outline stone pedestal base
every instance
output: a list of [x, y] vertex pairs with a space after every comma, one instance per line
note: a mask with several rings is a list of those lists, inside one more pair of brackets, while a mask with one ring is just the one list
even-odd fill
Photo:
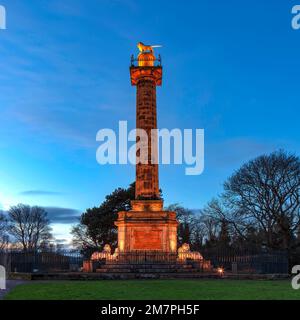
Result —
[[176, 219], [176, 212], [164, 211], [162, 207], [162, 200], [136, 200], [131, 202], [133, 210], [128, 212], [124, 211], [118, 213], [118, 219], [115, 223], [118, 228], [118, 246], [119, 252], [146, 251], [158, 251], [177, 253], [177, 229], [178, 223]]

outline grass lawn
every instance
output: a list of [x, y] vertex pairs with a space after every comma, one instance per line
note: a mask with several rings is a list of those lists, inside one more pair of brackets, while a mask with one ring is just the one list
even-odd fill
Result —
[[218, 280], [206, 280], [201, 279], [197, 280], [146, 280], [112, 281], [108, 280], [102, 281], [60, 281], [32, 283], [17, 286], [4, 298], [8, 300], [22, 299], [20, 300], [71, 300], [75, 299], [94, 300], [104, 300], [108, 299], [121, 300], [153, 300], [157, 299], [208, 300], [255, 300], [266, 299], [271, 300], [292, 299], [300, 299], [300, 290], [296, 290], [292, 289], [290, 281], [274, 281]]

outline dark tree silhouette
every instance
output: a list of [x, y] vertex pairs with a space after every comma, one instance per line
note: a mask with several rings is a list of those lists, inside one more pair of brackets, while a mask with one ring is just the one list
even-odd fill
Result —
[[176, 212], [176, 216], [179, 223], [178, 230], [178, 244], [179, 246], [185, 243], [191, 243], [191, 237], [193, 232], [194, 224], [194, 216], [192, 211], [181, 206], [177, 204], [171, 204], [166, 210], [170, 211], [174, 211]]
[[73, 241], [74, 245], [85, 252], [89, 252], [101, 248], [106, 244], [110, 244], [114, 248], [117, 244], [117, 230], [114, 224], [117, 218], [117, 213], [120, 211], [129, 211], [131, 207], [130, 201], [135, 198], [135, 184], [133, 183], [127, 189], [119, 188], [112, 192], [110, 195], [106, 196], [105, 201], [98, 207], [87, 209], [82, 215], [80, 219], [80, 223], [72, 229]]
[[221, 221], [220, 232], [218, 238], [219, 246], [223, 248], [227, 248], [230, 246], [231, 240], [230, 234], [229, 231], [229, 224], [227, 220], [226, 219], [222, 219]]
[[5, 249], [7, 245], [9, 240], [8, 231], [8, 224], [6, 216], [2, 213], [0, 211], [0, 250], [1, 250]]
[[283, 151], [278, 151], [268, 155], [263, 155], [245, 164], [228, 179], [224, 185], [224, 193], [223, 197], [227, 206], [230, 210], [231, 216], [226, 218], [231, 221], [235, 226], [244, 226], [248, 230], [250, 225], [263, 232], [265, 236], [265, 245], [272, 248], [276, 248], [280, 247], [289, 251], [295, 242], [296, 233], [300, 225], [300, 161], [298, 157], [294, 155], [288, 154]]
[[31, 207], [27, 205], [19, 204], [19, 205], [11, 207], [8, 212], [9, 228], [9, 232], [17, 243], [19, 245], [21, 245], [24, 251], [31, 250], [37, 250], [44, 241], [48, 241], [52, 238], [50, 225], [50, 221], [47, 217], [47, 212], [43, 208], [35, 206]]

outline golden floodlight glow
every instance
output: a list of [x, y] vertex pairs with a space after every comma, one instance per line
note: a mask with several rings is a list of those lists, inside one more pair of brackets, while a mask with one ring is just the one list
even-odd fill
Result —
[[146, 45], [141, 42], [139, 42], [137, 46], [140, 52], [140, 53], [138, 56], [138, 66], [141, 67], [153, 67], [156, 59], [154, 53], [153, 47], [149, 45]]
[[223, 275], [224, 273], [224, 269], [221, 267], [220, 266], [217, 270], [217, 271], [219, 275]]
[[177, 241], [173, 239], [171, 239], [170, 242], [170, 248], [172, 252], [176, 252], [177, 246]]
[[124, 239], [123, 239], [119, 241], [119, 248], [120, 252], [124, 252], [125, 246]]
[[138, 66], [141, 67], [153, 67], [156, 59], [153, 53], [147, 52], [143, 52], [138, 55]]

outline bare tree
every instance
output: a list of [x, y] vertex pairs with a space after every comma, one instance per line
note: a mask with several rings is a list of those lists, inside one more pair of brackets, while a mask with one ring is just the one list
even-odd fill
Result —
[[178, 241], [179, 245], [181, 245], [185, 243], [191, 243], [191, 239], [194, 227], [194, 213], [190, 210], [183, 207], [178, 204], [172, 204], [166, 209], [169, 211], [174, 211], [176, 212], [177, 220], [179, 221], [178, 232]]
[[207, 241], [207, 231], [204, 221], [203, 223], [203, 218], [200, 214], [196, 214], [194, 218], [193, 217], [192, 225], [191, 244], [192, 249], [194, 249], [196, 251], [200, 251], [205, 242], [206, 239]]
[[242, 239], [246, 240], [247, 236], [247, 232], [249, 228], [253, 227], [253, 222], [248, 219], [238, 215], [235, 211], [228, 208], [222, 198], [213, 198], [204, 208], [202, 211], [203, 219], [207, 220], [206, 224], [209, 235], [215, 237], [218, 232], [221, 232], [221, 228], [222, 224], [226, 223], [230, 228], [231, 234], [234, 238], [236, 233]]
[[227, 206], [230, 210], [230, 216], [229, 220], [238, 227], [243, 226], [247, 229], [249, 225], [256, 226], [265, 233], [266, 245], [270, 247], [276, 247], [276, 242], [280, 232], [282, 239], [282, 247], [285, 249], [290, 249], [292, 245], [292, 241], [300, 225], [300, 161], [298, 157], [286, 153], [282, 151], [278, 151], [268, 155], [263, 155], [251, 161], [244, 165], [230, 177], [224, 185], [225, 191], [223, 197]]
[[2, 250], [6, 248], [8, 244], [9, 239], [8, 234], [8, 226], [7, 219], [3, 213], [1, 211], [0, 214], [0, 250]]
[[41, 243], [52, 238], [50, 225], [50, 221], [47, 217], [47, 212], [43, 208], [35, 206], [31, 207], [27, 205], [19, 204], [19, 205], [11, 207], [8, 212], [9, 218], [9, 229], [10, 233], [14, 238], [16, 242], [22, 246], [23, 250], [34, 250], [38, 249]]
[[100, 246], [100, 245], [95, 237], [94, 238], [89, 235], [89, 232], [88, 227], [82, 224], [78, 224], [72, 228], [71, 233], [73, 237], [72, 244], [77, 248], [84, 251], [90, 248], [92, 250], [97, 250]]
[[204, 227], [206, 235], [206, 242], [208, 242], [215, 241], [218, 237], [221, 230], [222, 221], [225, 220], [224, 215], [225, 217], [225, 212], [224, 214], [225, 209], [221, 206], [221, 204], [218, 199], [213, 198], [201, 211], [201, 213], [200, 218]]

